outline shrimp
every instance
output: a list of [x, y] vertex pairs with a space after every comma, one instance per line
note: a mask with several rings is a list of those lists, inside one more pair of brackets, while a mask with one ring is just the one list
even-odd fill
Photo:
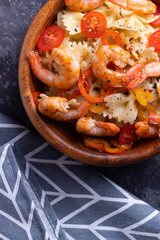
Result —
[[65, 0], [65, 2], [68, 8], [75, 11], [83, 12], [92, 10], [96, 8], [97, 8], [103, 4], [106, 0]]
[[56, 73], [54, 73], [42, 67], [41, 63], [40, 62], [40, 58], [37, 52], [31, 51], [29, 54], [29, 62], [32, 70], [36, 77], [41, 81], [47, 85], [51, 87], [63, 89], [68, 89], [74, 86], [78, 81], [80, 74], [80, 66], [77, 59], [73, 52], [69, 49], [65, 47], [62, 47], [58, 48], [54, 48], [50, 56]]
[[116, 45], [106, 45], [98, 48], [96, 52], [93, 56], [91, 62], [94, 75], [100, 80], [105, 83], [105, 85], [117, 87], [125, 87], [128, 89], [132, 89], [134, 88], [141, 83], [148, 77], [151, 75], [151, 74], [150, 66], [147, 66], [148, 64], [144, 67], [141, 63], [138, 62], [134, 65], [125, 73], [109, 69], [107, 66], [110, 62], [114, 62], [116, 66], [123, 69], [127, 64], [130, 57], [130, 55], [127, 51]]
[[[149, 77], [159, 77], [160, 75], [160, 62], [156, 61], [149, 63], [144, 66], [141, 63], [136, 63], [138, 64], [136, 65], [140, 64], [139, 65], [141, 64], [141, 67], [139, 68], [139, 72], [135, 74], [135, 78], [134, 76], [133, 80], [129, 81], [129, 82], [126, 88], [128, 89], [132, 89], [138, 86], [139, 85], [145, 80]], [[160, 86], [158, 84], [157, 88], [157, 91], [159, 91], [159, 97], [160, 95]], [[130, 71], [129, 69], [128, 73]], [[126, 76], [128, 74], [127, 72]], [[158, 87], [159, 86], [159, 89]]]
[[66, 98], [58, 97], [53, 97], [43, 96], [38, 105], [38, 109], [41, 114], [45, 116], [54, 120], [61, 121], [68, 121], [81, 118], [82, 117], [87, 113], [90, 107], [90, 104], [87, 102], [81, 102], [77, 109], [69, 109], [69, 106], [68, 102]]
[[156, 61], [149, 63], [144, 66], [144, 69], [147, 75], [147, 77], [159, 77], [160, 75], [160, 62], [159, 61]]
[[[152, 1], [148, 0], [107, 0], [125, 9], [140, 13], [151, 14], [156, 12], [156, 6]], [[92, 10], [102, 5], [106, 0], [65, 0], [65, 2], [68, 8], [72, 10], [77, 11], [83, 12]]]
[[126, 66], [128, 61], [130, 57], [130, 55], [128, 52], [117, 45], [105, 45], [100, 47], [99, 47], [95, 54], [93, 56], [91, 60], [92, 69], [95, 76], [100, 80], [110, 86], [121, 87], [126, 85], [127, 78], [126, 78], [125, 74], [120, 72], [109, 69], [107, 66], [110, 62], [114, 62], [117, 67], [123, 68]]
[[135, 12], [147, 14], [152, 14], [156, 12], [156, 8], [157, 8], [155, 4], [152, 1], [148, 0], [108, 0], [111, 2], [125, 9], [134, 11]]
[[149, 114], [148, 123], [156, 125], [159, 125], [160, 127], [160, 114], [155, 113], [151, 112]]
[[159, 128], [157, 126], [153, 126], [149, 124], [146, 122], [145, 122], [139, 121], [141, 122], [137, 122], [135, 125], [136, 133], [139, 137], [146, 138], [150, 138], [159, 136]]
[[[139, 85], [145, 80], [149, 77], [156, 77], [160, 76], [160, 62], [156, 61], [149, 63], [144, 66], [143, 64], [138, 62], [134, 65], [125, 73], [120, 72], [109, 69], [107, 66], [110, 62], [114, 62], [116, 66], [120, 68], [124, 68], [127, 64], [130, 57], [130, 55], [127, 51], [116, 45], [105, 45], [100, 47], [99, 47], [95, 54], [93, 56], [91, 62], [93, 72], [96, 77], [107, 85], [109, 86], [120, 87], [125, 87], [129, 90], [135, 88]], [[159, 97], [160, 95], [160, 87], [158, 84], [157, 89], [159, 89]]]
[[87, 116], [79, 119], [76, 124], [76, 128], [79, 133], [92, 136], [104, 137], [107, 136], [114, 136], [121, 130], [116, 125], [112, 123], [106, 122], [97, 121], [92, 118], [88, 116]]

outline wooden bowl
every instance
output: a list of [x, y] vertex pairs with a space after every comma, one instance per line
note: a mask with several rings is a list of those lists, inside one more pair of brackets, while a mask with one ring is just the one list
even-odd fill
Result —
[[150, 139], [146, 140], [142, 140], [134, 145], [133, 148], [127, 151], [122, 154], [112, 155], [104, 153], [101, 153], [93, 149], [86, 148], [83, 143], [82, 136], [76, 132], [74, 128], [65, 123], [52, 121], [42, 116], [37, 110], [34, 103], [33, 104], [32, 92], [37, 91], [41, 91], [44, 85], [34, 77], [30, 69], [28, 60], [27, 56], [29, 51], [35, 49], [37, 40], [44, 29], [52, 23], [56, 19], [56, 15], [58, 11], [62, 9], [65, 5], [63, 0], [49, 0], [42, 8], [36, 16], [33, 21], [28, 30], [24, 40], [20, 56], [19, 65], [19, 84], [20, 92], [24, 107], [33, 125], [46, 141], [48, 141], [54, 148], [72, 158], [84, 163], [100, 166], [115, 166], [124, 165], [128, 164], [135, 163], [148, 158], [160, 152], [160, 139], [158, 138]]

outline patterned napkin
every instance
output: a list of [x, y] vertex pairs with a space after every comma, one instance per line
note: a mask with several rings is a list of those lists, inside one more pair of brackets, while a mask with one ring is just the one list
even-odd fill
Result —
[[56, 239], [63, 240], [69, 239], [70, 240], [125, 240], [129, 239], [134, 240], [150, 240], [160, 239], [160, 213], [149, 205], [132, 195], [98, 172], [92, 167], [73, 160], [55, 150], [37, 134], [32, 132], [4, 115], [0, 114], [0, 195], [0, 239], [32, 240], [52, 240]]

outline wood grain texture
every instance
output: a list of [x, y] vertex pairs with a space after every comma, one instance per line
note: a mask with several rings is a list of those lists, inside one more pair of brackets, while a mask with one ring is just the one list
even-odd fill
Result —
[[19, 62], [19, 87], [22, 100], [25, 109], [33, 125], [46, 141], [47, 141], [55, 148], [61, 152], [72, 158], [85, 163], [94, 165], [105, 166], [117, 166], [129, 164], [137, 162], [148, 158], [160, 152], [160, 139], [158, 138], [143, 140], [135, 144], [133, 148], [120, 155], [112, 155], [104, 153], [100, 153], [93, 149], [86, 148], [83, 144], [82, 137], [81, 135], [77, 133], [75, 129], [65, 123], [52, 121], [42, 116], [37, 110], [33, 101], [32, 96], [32, 92], [41, 90], [42, 84], [38, 80], [34, 78], [29, 66], [28, 57], [28, 52], [35, 49], [37, 40], [44, 29], [52, 23], [56, 18], [57, 12], [65, 6], [64, 1], [56, 0], [49, 0], [43, 7], [36, 16], [29, 28], [26, 34], [21, 51]]

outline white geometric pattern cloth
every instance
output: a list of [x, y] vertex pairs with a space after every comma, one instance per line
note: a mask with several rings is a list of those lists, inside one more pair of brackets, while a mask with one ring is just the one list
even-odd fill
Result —
[[160, 239], [160, 213], [149, 205], [129, 193], [91, 167], [69, 158], [57, 151], [46, 142], [38, 135], [32, 132], [1, 114], [0, 117], [0, 145], [1, 143], [0, 153], [0, 239], [39, 239], [49, 239], [90, 240], [128, 240], [151, 240]]

